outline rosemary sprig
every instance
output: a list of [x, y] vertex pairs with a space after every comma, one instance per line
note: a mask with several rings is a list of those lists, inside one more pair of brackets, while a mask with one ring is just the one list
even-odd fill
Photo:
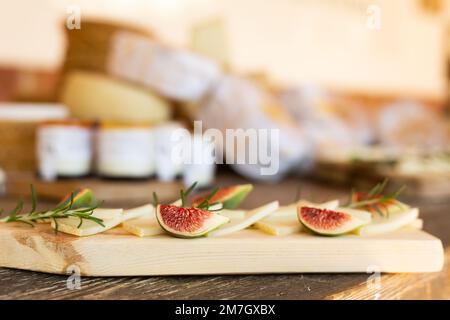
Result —
[[156, 192], [153, 192], [153, 204], [155, 208], [158, 206], [159, 202]]
[[187, 205], [187, 200], [186, 200], [189, 194], [193, 191], [197, 184], [197, 182], [194, 182], [186, 191], [182, 190], [180, 190], [180, 194], [181, 202], [182, 202], [181, 207], [186, 207]]
[[71, 193], [70, 197], [70, 201], [64, 202], [52, 209], [43, 211], [37, 211], [38, 202], [36, 192], [34, 186], [31, 186], [32, 202], [32, 207], [30, 212], [26, 213], [22, 213], [23, 207], [23, 199], [21, 198], [14, 209], [9, 213], [7, 217], [0, 219], [0, 222], [20, 222], [32, 226], [38, 221], [53, 220], [55, 224], [55, 231], [58, 232], [58, 219], [73, 217], [78, 218], [80, 222], [77, 228], [81, 227], [84, 220], [90, 220], [104, 227], [103, 220], [92, 215], [94, 211], [102, 203], [97, 203], [96, 205], [80, 208], [76, 207], [74, 201], [74, 193]]
[[[210, 201], [218, 191], [220, 189], [217, 187], [213, 189], [213, 190], [200, 204], [196, 206], [197, 208], [205, 210], [209, 210], [209, 207], [214, 205], [217, 203], [210, 203]], [[214, 211], [218, 211], [216, 210], [211, 210]]]
[[389, 210], [388, 205], [396, 205], [401, 208], [400, 204], [397, 199], [399, 195], [403, 192], [406, 187], [405, 184], [396, 191], [386, 195], [382, 194], [387, 185], [389, 179], [386, 179], [382, 182], [377, 184], [366, 194], [359, 192], [355, 192], [352, 190], [349, 203], [346, 207], [353, 208], [363, 208], [371, 212], [377, 212], [381, 216], [389, 216]]
[[[218, 191], [219, 189], [220, 188], [216, 188], [198, 205], [194, 207], [204, 210], [213, 211], [218, 211], [222, 210], [222, 204], [218, 202], [212, 203], [210, 201]], [[182, 189], [180, 191], [181, 207], [187, 207], [191, 204], [188, 204], [187, 198], [191, 192], [196, 188], [197, 182], [194, 182], [186, 191]], [[153, 192], [153, 204], [156, 208], [159, 203], [158, 198], [155, 192]]]

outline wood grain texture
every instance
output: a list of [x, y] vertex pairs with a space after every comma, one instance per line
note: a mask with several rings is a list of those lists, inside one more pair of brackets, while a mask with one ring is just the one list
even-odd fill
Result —
[[405, 273], [384, 275], [380, 280], [379, 286], [369, 285], [372, 283], [363, 283], [353, 288], [326, 297], [327, 299], [340, 300], [383, 299], [450, 299], [450, 247], [445, 254], [445, 264], [443, 270], [440, 272], [415, 275]]
[[399, 230], [393, 233], [366, 237], [351, 235], [336, 237], [323, 237], [302, 233], [281, 237], [270, 236], [258, 230], [245, 230], [221, 237], [192, 239], [179, 239], [164, 235], [140, 238], [132, 235], [108, 234], [108, 232], [88, 237], [77, 237], [61, 233], [56, 234], [47, 224], [37, 225], [33, 228], [19, 223], [13, 224], [0, 224], [0, 266], [51, 273], [64, 274], [69, 266], [76, 265], [84, 276], [113, 276], [223, 274], [307, 273], [336, 272], [366, 272], [372, 266], [376, 266], [382, 272], [435, 272], [441, 270], [443, 263], [443, 248], [440, 240], [422, 231], [416, 230]]

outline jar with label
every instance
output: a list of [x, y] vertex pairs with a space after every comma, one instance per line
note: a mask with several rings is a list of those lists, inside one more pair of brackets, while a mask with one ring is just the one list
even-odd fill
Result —
[[120, 124], [102, 123], [99, 128], [96, 139], [96, 167], [98, 174], [104, 177], [115, 178], [147, 178], [153, 175], [155, 171], [154, 148], [153, 128], [149, 125], [124, 125]]
[[92, 148], [92, 124], [88, 122], [84, 122], [77, 120], [55, 120], [44, 122], [38, 126], [37, 133], [37, 146], [38, 169], [40, 176], [45, 180], [54, 180], [58, 177], [82, 177], [90, 174], [93, 153]]

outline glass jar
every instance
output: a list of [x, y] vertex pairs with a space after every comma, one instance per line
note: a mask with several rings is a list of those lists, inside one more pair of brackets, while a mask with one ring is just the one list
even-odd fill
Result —
[[96, 138], [96, 169], [98, 174], [104, 177], [115, 178], [147, 178], [153, 175], [155, 171], [153, 128], [149, 125], [128, 125], [122, 124], [102, 123], [99, 127]]
[[92, 155], [92, 123], [76, 120], [54, 120], [44, 122], [38, 126], [37, 133], [37, 146], [38, 169], [40, 176], [45, 180], [54, 180], [58, 177], [80, 177], [89, 175], [91, 171]]

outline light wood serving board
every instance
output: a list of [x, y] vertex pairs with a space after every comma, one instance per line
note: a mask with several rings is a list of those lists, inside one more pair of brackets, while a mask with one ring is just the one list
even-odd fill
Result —
[[77, 266], [83, 275], [88, 276], [184, 275], [203, 274], [242, 274], [287, 273], [362, 272], [372, 271], [391, 272], [432, 272], [441, 270], [444, 262], [443, 246], [440, 240], [422, 231], [414, 230], [402, 230], [381, 236], [363, 237], [352, 235], [337, 237], [320, 237], [302, 233], [284, 237], [276, 237], [265, 234], [257, 230], [246, 230], [227, 236], [214, 238], [182, 239], [173, 238], [165, 235], [143, 238], [129, 235], [119, 228], [110, 231], [104, 234], [81, 238], [60, 233], [56, 234], [46, 225], [37, 225], [33, 228], [17, 224], [0, 224], [0, 266], [59, 274], [66, 274], [70, 266]]

